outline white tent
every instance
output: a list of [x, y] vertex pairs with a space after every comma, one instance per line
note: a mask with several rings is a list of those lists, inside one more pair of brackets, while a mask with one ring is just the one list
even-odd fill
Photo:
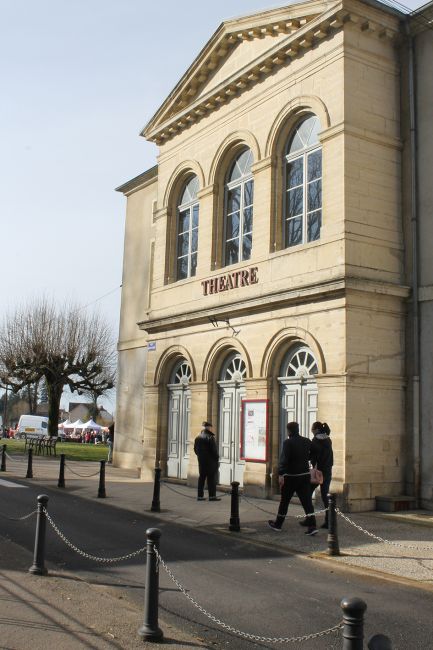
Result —
[[71, 423], [69, 428], [74, 428], [74, 430], [82, 430], [83, 428], [83, 424], [84, 424], [80, 418], [73, 423]]
[[100, 431], [102, 427], [95, 422], [91, 419], [90, 420], [83, 424], [82, 427], [83, 430], [87, 430], [87, 429], [96, 431]]

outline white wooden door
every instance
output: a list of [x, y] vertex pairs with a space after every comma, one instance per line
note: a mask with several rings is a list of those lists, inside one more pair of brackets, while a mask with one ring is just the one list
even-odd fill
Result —
[[234, 481], [238, 481], [242, 487], [245, 462], [240, 459], [240, 437], [241, 401], [246, 395], [246, 390], [243, 382], [246, 372], [246, 367], [240, 355], [232, 355], [226, 360], [221, 373], [221, 379], [218, 383], [219, 387], [219, 406], [218, 435], [220, 459], [219, 481], [220, 485], [229, 485]]
[[189, 386], [189, 380], [191, 375], [189, 367], [185, 362], [181, 362], [176, 366], [171, 378], [174, 383], [169, 384], [167, 388], [169, 393], [168, 406], [169, 411], [168, 416], [167, 463], [167, 474], [169, 477], [186, 479], [187, 475], [189, 459], [189, 442], [191, 399], [191, 392]]

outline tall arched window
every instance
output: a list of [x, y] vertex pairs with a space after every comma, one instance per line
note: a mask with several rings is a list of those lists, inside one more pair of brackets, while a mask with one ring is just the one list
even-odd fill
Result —
[[230, 265], [242, 261], [250, 259], [252, 246], [253, 202], [253, 181], [251, 167], [253, 160], [253, 155], [250, 149], [245, 149], [236, 157], [229, 170], [226, 183], [225, 192], [224, 237], [224, 265]]
[[321, 126], [319, 120], [315, 115], [310, 115], [297, 125], [289, 140], [285, 156], [285, 193], [284, 216], [285, 246], [289, 247], [319, 239], [322, 219], [322, 152], [318, 137]]
[[199, 188], [199, 182], [197, 176], [192, 176], [185, 185], [177, 209], [177, 260], [176, 279], [181, 280], [196, 275], [198, 241], [199, 213], [199, 205], [197, 197], [197, 193]]

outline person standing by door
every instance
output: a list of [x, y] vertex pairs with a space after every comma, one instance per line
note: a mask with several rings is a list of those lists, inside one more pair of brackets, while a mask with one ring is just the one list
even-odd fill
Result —
[[202, 424], [203, 429], [195, 439], [194, 444], [194, 451], [197, 456], [199, 467], [198, 490], [197, 500], [201, 501], [205, 500], [204, 493], [204, 488], [206, 480], [209, 494], [209, 501], [217, 501], [221, 500], [216, 495], [216, 484], [219, 461], [219, 455], [211, 422], [204, 421]]
[[309, 463], [311, 451], [311, 441], [307, 438], [299, 435], [299, 423], [290, 421], [287, 425], [288, 438], [284, 441], [279, 462], [279, 483], [281, 490], [281, 498], [277, 516], [275, 520], [268, 520], [268, 526], [275, 531], [280, 531], [285, 519], [291, 499], [296, 492], [307, 515], [306, 519], [308, 528], [305, 532], [306, 535], [314, 535], [318, 532], [316, 528], [316, 521], [313, 508], [310, 481]]

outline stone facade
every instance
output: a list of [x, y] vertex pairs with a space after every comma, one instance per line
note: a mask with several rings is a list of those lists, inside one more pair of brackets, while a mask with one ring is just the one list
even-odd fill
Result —
[[[406, 88], [399, 64], [403, 49], [402, 15], [374, 1], [317, 2], [313, 0], [223, 23], [142, 133], [159, 146], [158, 166], [118, 188], [128, 197], [119, 348], [119, 376], [115, 447], [115, 464], [141, 468], [143, 479], [151, 479], [156, 461], [169, 476], [194, 484], [198, 466], [190, 445], [205, 418], [216, 423], [218, 444], [226, 464], [219, 469], [222, 485], [240, 478], [246, 492], [270, 496], [277, 491], [277, 466], [283, 426], [292, 417], [309, 423], [317, 418], [331, 425], [335, 459], [332, 488], [343, 495], [346, 509], [374, 509], [376, 495], [401, 495], [413, 489], [411, 430], [407, 423], [411, 407], [407, 389], [408, 299], [411, 295], [405, 232], [407, 198], [401, 187], [411, 158], [404, 143]], [[322, 216], [320, 232], [290, 247], [282, 226], [290, 215], [282, 197], [289, 193], [290, 144], [300, 125], [316, 116], [320, 125], [317, 144], [305, 148], [304, 165], [309, 165], [309, 151], [321, 151], [320, 207]], [[252, 162], [248, 178], [254, 182], [252, 249], [243, 259], [227, 264], [229, 170], [241, 153], [249, 151]], [[265, 462], [242, 461], [241, 414], [244, 400], [268, 400], [268, 432]], [[179, 276], [180, 201], [191, 178], [197, 186], [198, 246], [196, 258], [189, 247], [187, 276]], [[416, 36], [417, 55], [424, 59], [423, 102], [432, 101], [431, 75], [432, 33], [421, 29]], [[424, 175], [432, 168], [431, 124], [427, 119], [421, 124], [431, 141], [418, 151]], [[430, 320], [432, 281], [428, 273], [423, 277], [422, 319]], [[304, 206], [312, 190], [310, 167], [305, 167]], [[431, 183], [423, 200], [424, 220], [432, 206]], [[431, 390], [431, 359], [423, 368], [426, 390]], [[428, 255], [428, 231], [420, 255]], [[431, 414], [422, 427], [428, 432]]]

